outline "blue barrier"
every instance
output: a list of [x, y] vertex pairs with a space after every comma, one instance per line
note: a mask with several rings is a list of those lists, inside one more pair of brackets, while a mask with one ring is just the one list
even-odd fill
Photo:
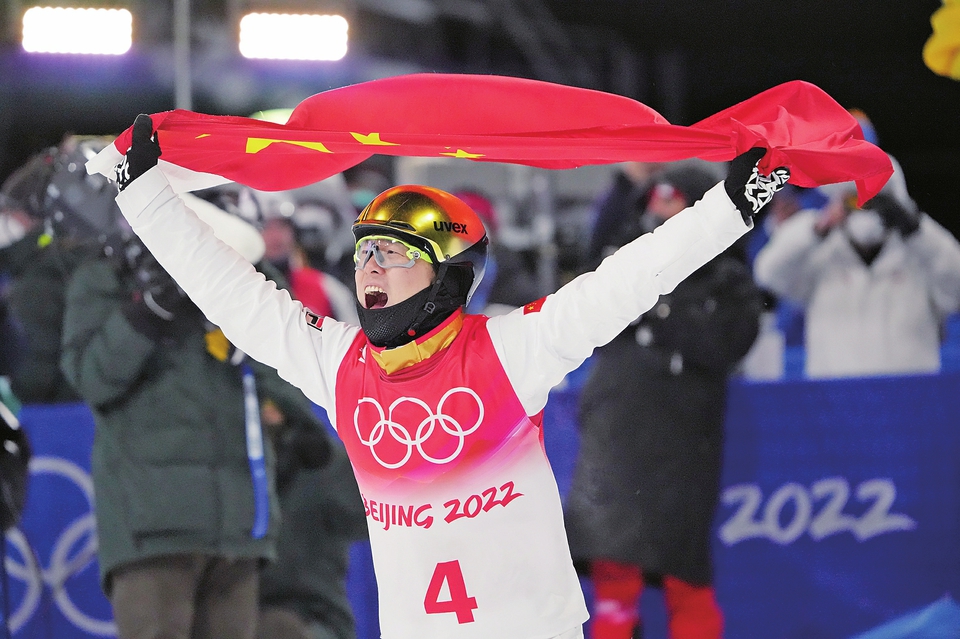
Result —
[[97, 543], [93, 511], [94, 495], [89, 473], [94, 430], [92, 415], [82, 403], [44, 406], [24, 406], [19, 417], [28, 434], [33, 449], [26, 509], [20, 525], [6, 534], [6, 566], [8, 586], [4, 609], [9, 611], [8, 627], [12, 636], [27, 639], [72, 639], [76, 637], [111, 637], [115, 635], [110, 606], [100, 590], [96, 559]]
[[951, 593], [960, 593], [960, 454], [960, 373], [935, 376], [732, 385], [729, 404], [722, 505], [717, 518], [716, 557], [718, 595], [727, 612], [731, 637], [849, 637]]
[[926, 607], [908, 614], [886, 623], [865, 633], [857, 635], [851, 639], [954, 639], [960, 635], [960, 607], [950, 596], [946, 595], [940, 599]]
[[[960, 371], [935, 376], [770, 383], [731, 382], [728, 408], [722, 500], [716, 519], [715, 556], [718, 597], [727, 617], [727, 636], [739, 639], [845, 639], [926, 606], [946, 595], [960, 592]], [[109, 606], [98, 587], [88, 470], [94, 423], [84, 405], [26, 406], [20, 415], [35, 448], [27, 511], [20, 527], [7, 535], [10, 623], [14, 638], [61, 639], [112, 636]], [[553, 393], [545, 413], [545, 444], [563, 494], [568, 491], [577, 449], [576, 406], [578, 381]], [[367, 547], [355, 546], [347, 588], [358, 617], [358, 639], [377, 637], [376, 591]], [[664, 638], [664, 622], [657, 591], [648, 591], [643, 604], [648, 639]]]

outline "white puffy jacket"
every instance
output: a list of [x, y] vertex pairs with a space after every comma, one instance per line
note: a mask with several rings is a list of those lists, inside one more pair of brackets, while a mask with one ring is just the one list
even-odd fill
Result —
[[960, 309], [960, 244], [948, 231], [924, 214], [919, 230], [904, 240], [897, 231], [888, 237], [879, 255], [869, 266], [857, 255], [843, 231], [835, 229], [822, 238], [813, 231], [818, 211], [801, 211], [782, 225], [758, 255], [754, 267], [756, 282], [776, 294], [806, 305], [806, 373], [810, 378], [931, 373], [940, 371], [941, 326], [945, 315]]

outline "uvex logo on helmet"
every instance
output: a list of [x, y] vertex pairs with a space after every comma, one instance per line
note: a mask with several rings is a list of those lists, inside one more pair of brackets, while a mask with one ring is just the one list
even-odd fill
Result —
[[468, 234], [467, 225], [458, 222], [434, 221], [433, 224], [435, 230], [450, 232], [461, 234]]

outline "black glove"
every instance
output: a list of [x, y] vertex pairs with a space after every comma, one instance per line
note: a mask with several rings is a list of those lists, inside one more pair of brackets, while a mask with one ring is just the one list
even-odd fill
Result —
[[190, 300], [174, 281], [168, 277], [168, 282], [158, 283], [142, 291], [142, 300], [144, 305], [153, 313], [162, 319], [168, 321], [172, 321], [191, 305]]
[[920, 214], [915, 207], [908, 208], [903, 205], [894, 197], [886, 193], [879, 193], [862, 207], [866, 210], [873, 210], [878, 213], [888, 229], [898, 230], [905, 239], [917, 231], [920, 225]]
[[142, 253], [138, 255], [135, 264], [131, 264], [131, 274], [134, 280], [134, 289], [131, 300], [123, 309], [123, 313], [135, 330], [152, 339], [157, 340], [165, 336], [177, 337], [187, 333], [192, 328], [202, 326], [203, 315], [171, 277], [159, 264], [151, 254], [144, 248]]
[[136, 119], [133, 126], [131, 146], [127, 151], [123, 159], [115, 168], [115, 173], [120, 191], [124, 190], [131, 182], [157, 164], [161, 151], [156, 135], [153, 131], [153, 124], [149, 115], [139, 114]]
[[137, 290], [131, 300], [124, 305], [121, 310], [123, 315], [136, 332], [154, 341], [158, 341], [170, 332], [173, 323], [161, 318], [151, 311], [143, 302], [142, 297]]
[[203, 322], [203, 315], [187, 296], [170, 279], [171, 285], [167, 287], [153, 287], [145, 291], [135, 290], [129, 302], [123, 307], [122, 312], [127, 320], [136, 331], [154, 340], [158, 340], [165, 337], [180, 338], [192, 330], [201, 327]]
[[757, 165], [767, 151], [762, 147], [755, 147], [733, 159], [730, 164], [728, 174], [724, 182], [726, 192], [743, 216], [745, 222], [749, 221], [761, 208], [771, 200], [774, 194], [786, 185], [791, 173], [787, 167], [779, 167], [773, 170], [769, 176], [760, 175]]
[[168, 321], [173, 320], [180, 312], [193, 305], [185, 293], [176, 283], [137, 236], [133, 235], [121, 243], [117, 257], [120, 261], [121, 267], [133, 280], [134, 298], [157, 316]]

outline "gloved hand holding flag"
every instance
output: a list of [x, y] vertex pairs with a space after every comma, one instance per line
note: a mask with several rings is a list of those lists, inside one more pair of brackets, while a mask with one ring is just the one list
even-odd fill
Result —
[[[152, 115], [162, 153], [159, 164], [176, 191], [185, 192], [233, 181], [261, 190], [286, 190], [317, 182], [357, 164], [374, 154], [429, 157], [454, 157], [558, 169], [626, 161], [671, 161], [695, 157], [710, 161], [728, 161], [756, 146], [769, 149], [758, 167], [763, 175], [780, 166], [788, 167], [792, 184], [806, 187], [855, 180], [861, 204], [877, 193], [893, 172], [886, 153], [864, 140], [855, 117], [818, 87], [800, 80], [781, 84], [688, 127], [670, 124], [653, 109], [623, 96], [545, 82], [500, 76], [416, 74], [367, 82], [319, 93], [300, 102], [285, 125], [236, 116], [213, 116], [177, 110]], [[113, 171], [132, 141], [130, 128], [88, 163], [87, 170], [113, 177]]]

